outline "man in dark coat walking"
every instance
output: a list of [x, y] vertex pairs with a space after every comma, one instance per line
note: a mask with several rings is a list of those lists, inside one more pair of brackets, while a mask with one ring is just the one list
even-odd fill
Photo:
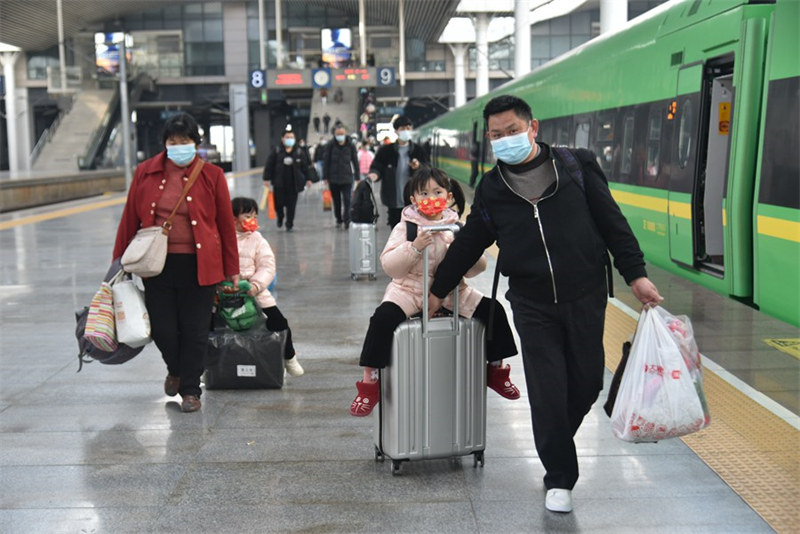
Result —
[[285, 218], [287, 231], [292, 231], [294, 223], [296, 206], [299, 193], [303, 191], [306, 185], [311, 185], [310, 177], [312, 176], [308, 155], [306, 151], [295, 146], [295, 135], [288, 126], [281, 139], [281, 144], [273, 149], [267, 159], [262, 176], [265, 187], [271, 187], [274, 198], [277, 215], [277, 226], [282, 228]]
[[[360, 176], [358, 172], [359, 167], [356, 148], [348, 136], [344, 125], [338, 124], [334, 131], [334, 140], [327, 145], [324, 157], [323, 167], [325, 180], [331, 191], [333, 199], [333, 209], [336, 221], [336, 227], [340, 228], [343, 223], [345, 228], [349, 228], [351, 198], [354, 181], [358, 180]], [[344, 206], [344, 213], [341, 212]]]
[[412, 134], [412, 123], [409, 118], [402, 116], [393, 121], [393, 125], [398, 137], [395, 143], [381, 146], [372, 162], [368, 176], [372, 181], [381, 181], [380, 197], [382, 202], [388, 209], [388, 225], [393, 228], [400, 220], [402, 210], [408, 200], [403, 197], [404, 188], [411, 174], [428, 161], [425, 151], [411, 140]]

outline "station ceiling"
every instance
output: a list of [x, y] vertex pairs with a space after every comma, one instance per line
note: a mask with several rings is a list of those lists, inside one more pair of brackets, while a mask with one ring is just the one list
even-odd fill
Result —
[[[0, 42], [16, 46], [24, 50], [39, 51], [56, 45], [58, 41], [57, 0], [0, 0]], [[65, 34], [67, 38], [77, 33], [96, 29], [98, 23], [118, 18], [130, 13], [160, 8], [165, 4], [165, 0], [63, 0], [62, 4]], [[428, 42], [436, 40], [450, 19], [454, 16], [460, 0], [405, 0], [405, 17], [406, 35]], [[367, 26], [398, 26], [398, 0], [365, 0]], [[283, 0], [285, 6], [289, 1], [293, 4], [303, 3], [319, 6], [327, 6], [349, 14], [357, 20], [359, 0]], [[198, 3], [198, 0], [169, 0], [170, 5]], [[225, 3], [238, 3], [242, 0], [216, 0]]]

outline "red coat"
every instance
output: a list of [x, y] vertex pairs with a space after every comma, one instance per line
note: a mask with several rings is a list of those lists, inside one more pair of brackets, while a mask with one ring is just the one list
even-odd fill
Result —
[[[198, 283], [202, 286], [215, 284], [239, 272], [239, 262], [235, 224], [228, 187], [222, 169], [212, 164], [206, 163], [184, 200], [187, 204], [197, 253], [198, 273]], [[155, 225], [155, 206], [163, 191], [162, 184], [165, 177], [166, 150], [140, 164], [136, 170], [118, 228], [113, 254], [113, 258], [120, 258], [138, 229]]]

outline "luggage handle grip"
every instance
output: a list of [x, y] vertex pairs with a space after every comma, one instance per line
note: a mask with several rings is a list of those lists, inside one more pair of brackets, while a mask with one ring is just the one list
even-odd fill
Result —
[[[429, 247], [426, 246], [423, 251], [423, 288], [422, 333], [423, 337], [429, 337], [428, 330], [428, 326], [429, 320], [428, 315], [429, 293], [430, 289], [429, 285]], [[458, 309], [459, 297], [457, 285], [453, 292], [453, 328], [450, 334], [458, 337], [459, 331], [459, 320]], [[460, 226], [456, 224], [443, 224], [441, 225], [424, 226], [424, 229], [430, 232], [451, 231], [454, 235], [460, 230]]]

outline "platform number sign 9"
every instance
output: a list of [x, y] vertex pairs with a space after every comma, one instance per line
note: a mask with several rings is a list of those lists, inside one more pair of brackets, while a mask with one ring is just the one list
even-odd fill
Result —
[[257, 70], [251, 70], [249, 78], [250, 82], [250, 87], [257, 89], [262, 89], [266, 88], [266, 71], [257, 69]]
[[395, 71], [393, 67], [379, 67], [377, 70], [377, 84], [381, 86], [394, 86], [396, 82], [395, 75]]

